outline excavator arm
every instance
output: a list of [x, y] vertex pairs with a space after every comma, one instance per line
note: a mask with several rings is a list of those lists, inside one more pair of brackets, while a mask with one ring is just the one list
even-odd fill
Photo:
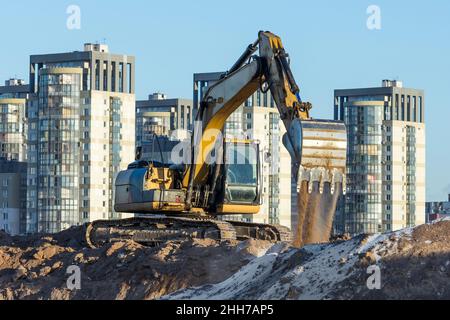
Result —
[[[294, 186], [293, 192], [297, 194], [293, 208], [298, 214], [293, 218], [297, 220], [297, 231], [299, 246], [305, 242], [322, 241], [329, 235], [340, 189], [345, 191], [346, 139], [346, 129], [342, 122], [323, 120], [312, 120], [309, 114], [312, 104], [301, 101], [299, 89], [289, 66], [288, 56], [279, 37], [269, 32], [260, 31], [257, 40], [251, 44], [231, 68], [221, 79], [209, 87], [203, 97], [198, 110], [192, 141], [192, 160], [182, 185], [187, 189], [186, 202], [186, 209], [190, 210], [192, 196], [194, 187], [206, 183], [209, 178], [209, 160], [213, 149], [219, 147], [225, 122], [231, 114], [259, 88], [264, 92], [270, 90], [287, 131], [283, 138], [283, 143], [291, 155]], [[254, 54], [259, 48], [259, 55]]]

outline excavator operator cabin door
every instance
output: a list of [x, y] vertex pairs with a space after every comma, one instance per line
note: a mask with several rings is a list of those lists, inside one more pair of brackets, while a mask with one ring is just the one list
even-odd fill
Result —
[[245, 208], [259, 206], [260, 202], [261, 193], [259, 144], [254, 141], [240, 141], [232, 140], [225, 142], [224, 153], [224, 184], [223, 188], [224, 192], [224, 205], [231, 205], [237, 211], [229, 213], [245, 213]]

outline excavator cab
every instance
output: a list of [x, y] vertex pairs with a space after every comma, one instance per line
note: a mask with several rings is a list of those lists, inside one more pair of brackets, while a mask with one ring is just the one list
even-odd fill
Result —
[[215, 198], [218, 204], [215, 211], [219, 214], [255, 214], [259, 212], [259, 208], [261, 201], [261, 169], [259, 145], [258, 141], [244, 140], [225, 140], [224, 145], [224, 158], [220, 184], [216, 192], [219, 195]]

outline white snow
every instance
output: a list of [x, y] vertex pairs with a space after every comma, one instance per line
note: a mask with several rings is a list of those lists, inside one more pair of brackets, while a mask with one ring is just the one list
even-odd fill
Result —
[[361, 235], [348, 241], [326, 244], [309, 245], [301, 249], [292, 248], [284, 249], [284, 245], [275, 245], [270, 248], [260, 257], [256, 258], [226, 280], [220, 283], [185, 289], [163, 297], [161, 299], [210, 299], [214, 300], [245, 299], [330, 299], [332, 291], [343, 281], [352, 275], [359, 268], [353, 268], [361, 255], [371, 251], [374, 255], [378, 264], [381, 257], [395, 251], [400, 239], [410, 239], [414, 229], [410, 228], [395, 232], [365, 236]]
[[[275, 245], [263, 256], [253, 260], [228, 279], [218, 284], [186, 289], [164, 297], [161, 299], [225, 299], [290, 299], [289, 293], [293, 293], [296, 299], [322, 299], [327, 297], [327, 293], [339, 282], [343, 281], [348, 275], [349, 270], [359, 258], [353, 252], [358, 249], [360, 242], [360, 237], [349, 241], [341, 243], [321, 245], [310, 245], [301, 250], [292, 248], [284, 252], [280, 252], [281, 246]], [[341, 258], [345, 258], [345, 263], [340, 263]]]

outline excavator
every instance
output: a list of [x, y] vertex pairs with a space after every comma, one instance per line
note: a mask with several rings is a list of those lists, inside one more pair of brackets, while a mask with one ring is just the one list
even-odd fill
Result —
[[[129, 239], [150, 246], [158, 245], [168, 240], [211, 239], [219, 241], [257, 239], [279, 242], [291, 242], [293, 233], [296, 246], [329, 241], [336, 204], [340, 194], [345, 191], [346, 180], [345, 175], [347, 141], [346, 128], [342, 122], [310, 118], [311, 103], [301, 101], [298, 86], [291, 71], [289, 57], [284, 48], [280, 37], [268, 31], [260, 31], [257, 40], [251, 44], [228, 71], [207, 88], [200, 102], [189, 149], [189, 160], [184, 163], [167, 163], [143, 160], [141, 150], [137, 149], [135, 161], [117, 175], [115, 186], [115, 212], [134, 213], [134, 218], [94, 221], [86, 226], [86, 241], [90, 247], [99, 247], [107, 243]], [[245, 102], [258, 89], [264, 92], [270, 91], [286, 129], [283, 142], [291, 157], [294, 190], [297, 194], [292, 234], [289, 228], [278, 225], [224, 220], [223, 216], [238, 215], [255, 215], [260, 211], [262, 190], [261, 164], [262, 158], [258, 143], [252, 140], [223, 139], [224, 125], [229, 116]]]

